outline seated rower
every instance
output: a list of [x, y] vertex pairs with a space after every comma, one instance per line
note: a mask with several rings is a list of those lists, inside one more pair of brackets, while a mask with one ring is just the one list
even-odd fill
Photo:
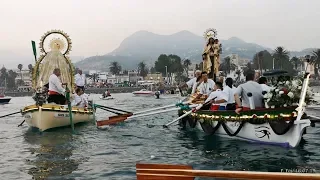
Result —
[[258, 81], [259, 84], [261, 85], [262, 91], [270, 92], [271, 88], [271, 87], [267, 85], [267, 78], [265, 77], [260, 77]]
[[203, 95], [206, 99], [213, 90], [215, 83], [212, 79], [208, 79], [208, 75], [207, 72], [203, 71], [205, 72], [200, 73], [202, 74], [201, 76], [203, 81], [199, 86], [200, 91], [198, 95], [192, 100], [193, 103], [197, 101], [198, 101]]
[[62, 86], [62, 85], [66, 85], [66, 83], [61, 83], [61, 81], [59, 78], [61, 74], [60, 70], [59, 68], [55, 68], [52, 75], [49, 78], [49, 95], [48, 100], [47, 98], [48, 103], [53, 103], [51, 102], [61, 105], [66, 105], [67, 103], [66, 98], [64, 94], [65, 92], [69, 92], [70, 91], [66, 91]]
[[[237, 107], [238, 106], [235, 112], [239, 114], [241, 110], [249, 110], [250, 108], [250, 104], [249, 100], [248, 93], [251, 93], [252, 95], [253, 102], [256, 108], [263, 108], [263, 106], [264, 106], [262, 102], [263, 98], [261, 85], [254, 81], [255, 76], [254, 72], [249, 72], [246, 76], [246, 83], [239, 85], [235, 92], [234, 96]], [[242, 99], [242, 103], [240, 100], [239, 96], [241, 96]]]
[[221, 82], [216, 82], [214, 87], [214, 91], [210, 93], [209, 97], [206, 99], [205, 103], [209, 103], [211, 106], [210, 110], [214, 111], [217, 110], [226, 110], [226, 107], [228, 99], [228, 95], [223, 91], [222, 84]]
[[233, 79], [229, 77], [225, 80], [225, 85], [223, 89], [223, 90], [228, 96], [228, 101], [226, 106], [226, 110], [235, 110], [236, 108], [234, 96], [234, 93], [236, 89], [233, 85]]
[[82, 108], [86, 107], [86, 102], [83, 98], [82, 96], [83, 92], [84, 91], [80, 88], [77, 88], [76, 91], [76, 95], [75, 93], [74, 99], [72, 103], [72, 106], [76, 106], [80, 108]]
[[191, 95], [194, 95], [192, 94], [196, 93], [200, 91], [199, 87], [200, 85], [203, 81], [201, 76], [199, 76], [196, 81], [197, 82], [193, 84]]

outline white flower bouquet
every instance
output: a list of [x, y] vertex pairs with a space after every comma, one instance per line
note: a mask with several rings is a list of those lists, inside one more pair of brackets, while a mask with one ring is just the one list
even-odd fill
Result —
[[[294, 106], [298, 104], [299, 102], [300, 97], [302, 88], [303, 81], [303, 77], [297, 77], [291, 80], [281, 80], [274, 84], [270, 91], [266, 94], [264, 96], [266, 107], [281, 107]], [[312, 101], [312, 91], [308, 90], [306, 95], [305, 102], [306, 104], [310, 104]]]

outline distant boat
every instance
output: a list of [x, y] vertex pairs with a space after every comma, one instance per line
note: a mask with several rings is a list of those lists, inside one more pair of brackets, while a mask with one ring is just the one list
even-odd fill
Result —
[[6, 84], [6, 78], [4, 82], [5, 82], [5, 87], [4, 88], [0, 88], [0, 104], [8, 104], [10, 102], [11, 98], [12, 97], [7, 97], [5, 96]]
[[6, 97], [2, 96], [4, 97], [0, 96], [0, 104], [8, 104], [10, 102], [11, 98], [10, 97]]
[[150, 90], [144, 89], [142, 89], [138, 91], [135, 91], [131, 94], [134, 94], [136, 96], [154, 96], [155, 94], [156, 93], [152, 90], [154, 83], [147, 83], [143, 84], [140, 85], [144, 86], [149, 86], [150, 88]]

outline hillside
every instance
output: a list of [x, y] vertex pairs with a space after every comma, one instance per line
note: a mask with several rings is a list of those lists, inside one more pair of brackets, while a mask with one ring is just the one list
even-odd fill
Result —
[[[100, 70], [108, 70], [110, 62], [115, 61], [119, 62], [123, 69], [135, 69], [140, 61], [144, 61], [151, 66], [160, 54], [175, 54], [183, 58], [188, 58], [194, 63], [198, 63], [201, 59], [201, 55], [205, 42], [204, 38], [196, 35], [188, 31], [183, 31], [170, 35], [160, 35], [145, 31], [139, 31], [123, 40], [119, 47], [113, 51], [103, 56], [96, 56], [87, 58], [77, 63], [76, 66], [82, 69], [87, 70], [93, 69]], [[265, 49], [272, 53], [272, 49], [264, 47], [254, 43], [248, 43], [236, 37], [232, 37], [227, 40], [220, 40], [223, 50], [222, 57], [235, 53], [239, 55], [240, 58], [252, 59], [253, 55], [257, 52]], [[306, 50], [301, 52], [292, 52], [292, 55], [299, 56], [307, 54]]]

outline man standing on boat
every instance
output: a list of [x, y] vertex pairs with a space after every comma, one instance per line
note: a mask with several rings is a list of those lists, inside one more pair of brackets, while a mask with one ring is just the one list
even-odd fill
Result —
[[65, 92], [69, 92], [62, 87], [62, 85], [66, 85], [66, 83], [61, 83], [60, 77], [61, 73], [59, 68], [55, 68], [52, 75], [49, 78], [49, 92], [48, 103], [52, 103], [52, 102], [57, 104], [64, 105], [66, 104], [66, 98], [64, 95]]
[[[252, 97], [255, 108], [262, 108], [263, 106], [263, 98], [261, 85], [254, 81], [255, 77], [255, 76], [254, 72], [249, 72], [246, 76], [246, 83], [239, 85], [234, 94], [235, 101], [238, 107], [237, 108], [235, 111], [236, 113], [240, 113], [240, 111], [244, 110], [248, 110], [250, 109], [250, 105], [248, 93], [252, 93]], [[242, 102], [242, 104], [240, 100], [240, 96], [241, 96]]]
[[76, 86], [84, 91], [85, 81], [85, 74], [82, 74], [82, 70], [79, 69], [76, 75], [75, 76], [75, 82]]
[[182, 88], [186, 88], [184, 87], [192, 88], [197, 82], [198, 77], [202, 76], [201, 75], [201, 71], [200, 70], [196, 70], [195, 73], [195, 77], [191, 79], [185, 84], [180, 87]]

